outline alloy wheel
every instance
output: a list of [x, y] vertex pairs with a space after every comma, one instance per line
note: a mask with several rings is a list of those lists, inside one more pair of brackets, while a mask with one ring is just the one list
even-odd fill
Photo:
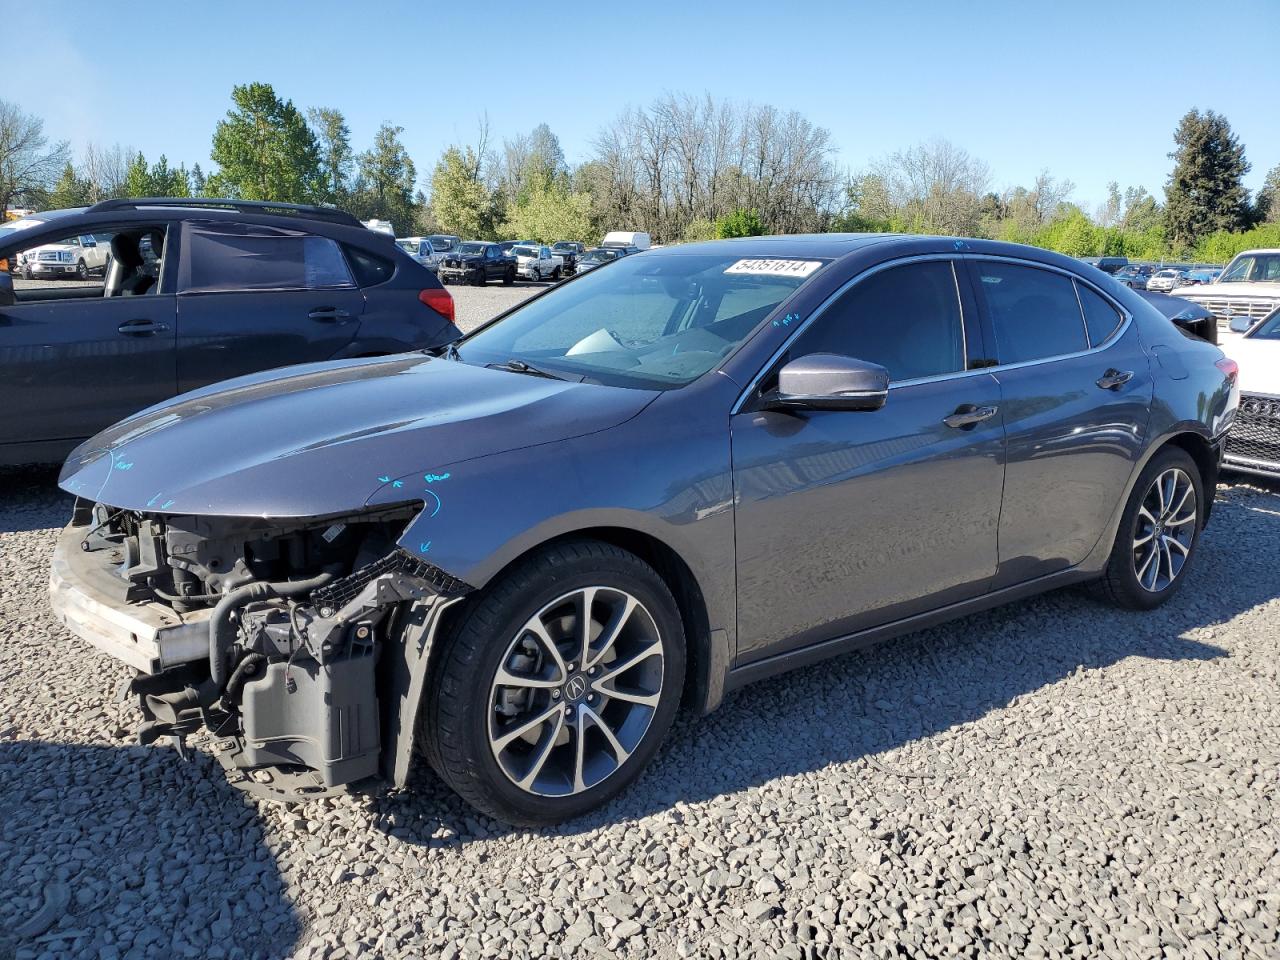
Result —
[[662, 696], [665, 649], [654, 616], [631, 594], [615, 588], [591, 585], [560, 596], [527, 620], [507, 646], [491, 684], [488, 717], [489, 747], [503, 774], [520, 789], [541, 796], [572, 796], [593, 788], [620, 769], [645, 738]]
[[1140, 504], [1135, 525], [1132, 550], [1133, 568], [1140, 586], [1149, 593], [1159, 593], [1168, 588], [1178, 577], [1186, 564], [1194, 538], [1198, 507], [1195, 485], [1189, 475], [1181, 468], [1172, 467], [1157, 475]]

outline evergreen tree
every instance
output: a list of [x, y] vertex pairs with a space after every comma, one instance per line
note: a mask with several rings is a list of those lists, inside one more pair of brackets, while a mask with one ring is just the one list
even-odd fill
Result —
[[340, 205], [348, 198], [353, 164], [353, 154], [350, 142], [350, 131], [342, 112], [333, 108], [310, 108], [307, 114], [318, 144], [323, 185], [321, 193], [322, 201]]
[[145, 197], [154, 196], [154, 186], [151, 179], [150, 169], [143, 154], [139, 152], [134, 157], [129, 165], [123, 187], [122, 195], [128, 197]]
[[398, 137], [403, 131], [402, 127], [383, 124], [378, 131], [372, 148], [357, 157], [359, 190], [351, 203], [362, 219], [376, 218], [390, 221], [397, 230], [405, 231], [416, 221], [414, 194], [417, 176], [415, 165]]
[[1267, 223], [1280, 223], [1280, 165], [1276, 165], [1267, 173], [1263, 186], [1257, 196], [1255, 204], [1255, 219], [1260, 222]]
[[1236, 230], [1247, 225], [1249, 218], [1248, 195], [1242, 180], [1251, 167], [1245, 158], [1243, 145], [1233, 133], [1225, 117], [1208, 110], [1203, 114], [1194, 108], [1183, 117], [1174, 136], [1176, 150], [1169, 156], [1175, 160], [1175, 167], [1166, 187], [1166, 233], [1176, 248], [1191, 248], [1200, 238], [1218, 230]]
[[61, 176], [54, 186], [49, 196], [48, 205], [51, 209], [63, 209], [88, 205], [90, 203], [91, 189], [90, 184], [84, 179], [78, 176], [72, 164], [68, 162], [65, 166]]
[[319, 149], [315, 136], [291, 101], [278, 98], [270, 84], [253, 83], [232, 88], [233, 107], [218, 124], [213, 137], [212, 158], [221, 168], [210, 179], [210, 188], [231, 197], [284, 202], [310, 202], [322, 194], [322, 176]]

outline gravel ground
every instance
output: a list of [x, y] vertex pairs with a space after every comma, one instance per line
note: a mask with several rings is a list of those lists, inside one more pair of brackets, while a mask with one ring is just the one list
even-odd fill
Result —
[[[290, 808], [244, 799], [203, 753], [184, 763], [171, 748], [131, 746], [133, 707], [112, 700], [127, 671], [53, 624], [45, 598], [47, 558], [69, 507], [48, 470], [0, 470], [0, 889], [0, 960], [16, 957], [629, 957], [1280, 957], [1280, 828], [1276, 820], [1280, 739], [1280, 493], [1245, 483], [1223, 485], [1191, 578], [1175, 601], [1149, 615], [1119, 613], [1072, 589], [989, 612], [744, 689], [708, 719], [681, 718], [650, 772], [608, 809], [556, 830], [518, 832], [474, 814], [424, 770], [408, 792], [358, 794]], [[531, 290], [453, 288], [464, 326]]]

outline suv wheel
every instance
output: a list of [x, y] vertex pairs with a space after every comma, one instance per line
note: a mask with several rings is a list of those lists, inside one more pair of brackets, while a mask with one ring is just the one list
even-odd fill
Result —
[[670, 726], [680, 701], [685, 665], [685, 643], [681, 620], [669, 589], [653, 569], [633, 554], [601, 542], [579, 541], [552, 546], [528, 558], [484, 591], [447, 639], [429, 691], [424, 736], [428, 758], [447, 784], [477, 810], [518, 825], [547, 825], [570, 819], [601, 805], [623, 790], [649, 762]]
[[1165, 602], [1178, 590], [1185, 579], [1203, 526], [1205, 495], [1199, 470], [1190, 456], [1180, 448], [1167, 447], [1155, 455], [1139, 476], [1122, 517], [1111, 557], [1098, 586], [1104, 597], [1119, 606], [1134, 609], [1151, 609]]
[[514, 267], [508, 267], [504, 273], [503, 279], [502, 281], [504, 286], [510, 286], [514, 284], [516, 277], [516, 273]]
[[77, 264], [76, 274], [78, 279], [82, 281], [88, 279], [88, 271], [87, 266], [84, 260], [80, 259]]

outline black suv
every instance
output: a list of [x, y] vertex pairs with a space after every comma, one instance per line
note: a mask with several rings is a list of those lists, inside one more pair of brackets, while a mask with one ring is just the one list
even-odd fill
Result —
[[[0, 235], [0, 405], [0, 464], [57, 461], [89, 435], [139, 410], [213, 382], [291, 364], [381, 355], [442, 346], [461, 335], [453, 323], [453, 300], [430, 272], [396, 247], [393, 238], [367, 229], [350, 214], [326, 207], [231, 200], [150, 198], [109, 200], [87, 208], [50, 214], [41, 222]], [[15, 280], [22, 252], [88, 235], [110, 244], [110, 256], [101, 279], [52, 282]]]
[[462, 282], [483, 285], [492, 280], [501, 280], [504, 285], [512, 285], [516, 280], [517, 262], [514, 256], [497, 243], [474, 241], [466, 241], [440, 259], [437, 275], [443, 283]]

